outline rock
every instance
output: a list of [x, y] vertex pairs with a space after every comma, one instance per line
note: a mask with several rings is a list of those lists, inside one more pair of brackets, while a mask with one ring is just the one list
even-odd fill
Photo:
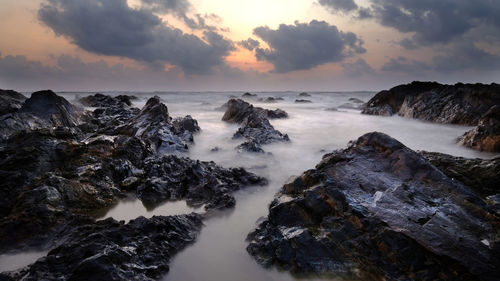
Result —
[[76, 127], [79, 123], [79, 113], [76, 108], [71, 105], [66, 99], [57, 95], [50, 90], [34, 92], [31, 97], [24, 102], [20, 109], [15, 112], [6, 114], [0, 116], [0, 139], [6, 140], [12, 134], [22, 130], [33, 130], [42, 128], [65, 127]]
[[248, 92], [245, 93], [241, 96], [245, 98], [246, 96], [247, 98], [250, 97], [257, 97], [257, 94], [253, 94]]
[[247, 172], [242, 168], [234, 168], [226, 169], [216, 165], [214, 162], [209, 162], [197, 161], [172, 155], [165, 155], [160, 158], [148, 158], [144, 163], [143, 184], [137, 188], [137, 195], [147, 206], [154, 206], [167, 200], [178, 200], [185, 199], [189, 204], [196, 205], [201, 205], [206, 204], [205, 208], [208, 209], [218, 206], [222, 198], [232, 197], [231, 193], [243, 187], [251, 185], [263, 185], [267, 184], [267, 180], [252, 173]]
[[265, 152], [259, 144], [253, 141], [247, 141], [237, 146], [236, 149], [240, 152], [244, 151], [254, 153], [265, 153]]
[[267, 266], [274, 265], [297, 272], [331, 273], [373, 280], [478, 280], [496, 280], [499, 275], [499, 220], [488, 211], [488, 205], [471, 190], [458, 181], [451, 179], [421, 156], [394, 139], [381, 133], [370, 133], [361, 137], [346, 149], [327, 154], [315, 169], [307, 171], [298, 179], [290, 180], [271, 203], [268, 217], [249, 237], [248, 251], [260, 263]]
[[80, 103], [86, 106], [93, 107], [113, 107], [130, 106], [132, 105], [131, 101], [134, 97], [123, 95], [121, 95], [114, 97], [108, 95], [104, 95], [99, 93], [95, 93], [97, 94], [78, 99]]
[[397, 86], [387, 91], [382, 91], [375, 95], [368, 103], [363, 113], [375, 115], [388, 115], [397, 114], [401, 116], [442, 123], [469, 125], [477, 125], [480, 119], [492, 106], [500, 104], [500, 85], [493, 83], [489, 85], [479, 84], [464, 84], [460, 83], [453, 85], [444, 85], [434, 82], [413, 82], [410, 84]]
[[421, 151], [420, 153], [431, 163], [450, 178], [460, 181], [480, 195], [484, 197], [500, 193], [500, 156], [492, 159], [480, 159], [478, 158], [472, 159], [460, 157], [455, 157], [450, 155], [434, 152]]
[[303, 92], [299, 94], [299, 97], [311, 97], [311, 95], [305, 92]]
[[66, 99], [56, 94], [50, 90], [43, 91], [39, 91], [32, 94], [30, 98], [26, 100], [19, 111], [24, 113], [28, 113], [41, 119], [48, 121], [50, 121], [53, 126], [75, 127], [78, 123], [78, 114], [76, 108], [71, 105]]
[[271, 110], [265, 109], [259, 107], [255, 107], [247, 102], [240, 99], [230, 99], [227, 103], [227, 108], [222, 120], [227, 122], [234, 123], [240, 123], [244, 121], [244, 119], [251, 115], [257, 115], [263, 118], [276, 119], [283, 118], [287, 118], [288, 114], [284, 111], [280, 109]]
[[244, 138], [248, 140], [236, 148], [238, 151], [257, 152], [264, 152], [260, 145], [268, 144], [279, 141], [289, 141], [288, 135], [281, 133], [272, 126], [267, 118], [284, 118], [288, 116], [286, 112], [280, 109], [272, 110], [263, 109], [252, 105], [242, 100], [232, 99], [228, 101], [228, 107], [222, 119], [224, 121], [241, 124], [241, 126], [233, 136], [233, 138]]
[[0, 89], [0, 115], [2, 115], [15, 112], [19, 110], [24, 102], [27, 98], [23, 95], [19, 93], [12, 90], [4, 90]]
[[194, 242], [202, 226], [201, 216], [193, 213], [189, 215], [169, 216], [156, 216], [149, 219], [142, 217], [133, 220], [126, 224], [110, 219], [82, 225], [76, 228], [64, 238], [64, 243], [53, 249], [44, 257], [23, 269], [9, 274], [13, 280], [133, 280], [158, 280], [169, 271], [169, 262], [174, 255], [188, 245]]
[[463, 145], [482, 151], [500, 152], [500, 105], [495, 105], [490, 108], [483, 116], [479, 121], [477, 126], [471, 130], [467, 132], [460, 138], [458, 142]]
[[259, 98], [258, 100], [262, 102], [269, 103], [275, 103], [279, 100], [281, 99], [282, 101], [282, 98], [278, 99], [279, 98], [270, 97], [266, 97], [268, 98], [263, 99], [265, 98]]
[[296, 98], [295, 103], [312, 103], [312, 101], [304, 99], [297, 99]]
[[169, 115], [167, 106], [160, 102], [160, 98], [156, 96], [149, 99], [146, 104], [136, 116], [131, 119], [128, 123], [116, 128], [115, 134], [134, 136], [148, 142], [150, 146], [160, 154], [176, 151], [184, 152], [188, 150], [188, 144], [193, 143], [193, 137], [192, 132], [200, 130], [197, 123], [190, 115], [184, 118], [173, 120]]
[[353, 103], [357, 103], [364, 104], [365, 102], [357, 98], [349, 98], [348, 100]]

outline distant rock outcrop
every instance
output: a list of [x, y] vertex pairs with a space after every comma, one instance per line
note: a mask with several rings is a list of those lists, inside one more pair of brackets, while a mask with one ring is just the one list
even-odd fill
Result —
[[488, 151], [500, 151], [500, 142], [498, 110], [500, 103], [500, 85], [493, 83], [489, 85], [481, 84], [466, 84], [444, 85], [434, 82], [414, 82], [410, 84], [397, 86], [389, 90], [379, 92], [369, 101], [362, 113], [367, 114], [389, 116], [396, 114], [401, 116], [442, 123], [478, 126], [467, 133], [460, 139], [460, 143], [471, 148]]
[[280, 109], [270, 110], [256, 107], [240, 99], [230, 99], [227, 104], [227, 109], [222, 119], [223, 121], [240, 124], [241, 126], [232, 138], [245, 138], [247, 141], [243, 144], [237, 147], [237, 149], [249, 152], [263, 152], [262, 145], [268, 144], [279, 141], [289, 141], [288, 135], [282, 133], [275, 129], [270, 123], [268, 119], [286, 118], [289, 115], [284, 111]]
[[369, 280], [496, 280], [499, 275], [500, 254], [499, 221], [486, 203], [471, 190], [458, 181], [451, 179], [420, 155], [389, 136], [381, 133], [370, 133], [361, 137], [346, 149], [327, 154], [315, 169], [309, 170], [285, 184], [269, 207], [269, 215], [248, 238], [250, 242], [247, 250], [258, 262], [267, 266], [274, 265], [297, 272], [333, 273], [342, 275], [362, 277]]

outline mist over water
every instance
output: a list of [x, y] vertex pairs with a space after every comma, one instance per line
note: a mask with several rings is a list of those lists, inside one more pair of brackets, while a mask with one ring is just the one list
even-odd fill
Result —
[[[274, 195], [289, 177], [313, 168], [321, 159], [323, 155], [337, 149], [345, 148], [350, 140], [354, 140], [366, 133], [374, 131], [383, 132], [397, 139], [412, 149], [441, 152], [457, 156], [490, 158], [498, 154], [480, 152], [457, 145], [454, 141], [471, 127], [430, 123], [396, 116], [386, 117], [362, 115], [359, 110], [339, 108], [342, 104], [351, 103], [348, 98], [356, 98], [367, 102], [375, 93], [360, 92], [338, 93], [311, 93], [311, 97], [299, 97], [299, 92], [279, 92], [257, 93], [258, 97], [245, 100], [257, 106], [271, 109], [280, 108], [290, 114], [288, 119], [269, 120], [275, 128], [289, 135], [291, 141], [287, 143], [276, 143], [262, 147], [268, 154], [239, 153], [234, 149], [242, 140], [233, 140], [232, 136], [239, 126], [221, 121], [224, 112], [215, 109], [225, 103], [232, 96], [241, 96], [242, 92], [226, 93], [153, 93], [135, 94], [140, 98], [134, 101], [134, 106], [141, 108], [151, 96], [158, 95], [167, 106], [171, 117], [190, 115], [197, 120], [202, 131], [194, 136], [195, 144], [190, 146], [188, 153], [180, 155], [205, 161], [213, 161], [224, 167], [241, 167], [269, 179], [269, 185], [261, 187], [249, 187], [235, 193], [236, 205], [234, 209], [225, 211], [205, 221], [205, 226], [196, 242], [175, 256], [170, 266], [170, 271], [163, 280], [215, 280], [220, 281], [239, 280], [243, 281], [264, 280], [297, 280], [290, 273], [261, 267], [246, 251], [247, 242], [245, 241], [247, 234], [255, 229], [257, 220], [267, 215], [268, 207]], [[182, 202], [168, 202], [152, 210], [146, 209], [139, 200], [128, 198], [112, 208], [100, 214], [101, 218], [109, 217], [127, 221], [139, 216], [168, 215], [195, 212], [203, 212], [203, 208], [194, 209]], [[259, 102], [258, 98], [281, 97], [285, 100], [274, 103]], [[89, 95], [78, 93], [62, 93], [69, 101], [74, 102], [75, 97]], [[18, 268], [34, 261], [37, 257], [17, 262]], [[294, 103], [295, 99], [308, 99], [313, 103]], [[347, 280], [329, 276], [328, 280]], [[5, 270], [4, 263], [0, 262], [0, 270]], [[306, 280], [320, 280], [308, 276]], [[325, 110], [337, 107], [338, 111]], [[217, 146], [218, 152], [210, 151]]]

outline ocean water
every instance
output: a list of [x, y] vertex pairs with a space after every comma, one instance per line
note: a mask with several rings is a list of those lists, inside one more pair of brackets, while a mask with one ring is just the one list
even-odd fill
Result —
[[[289, 118], [270, 121], [273, 126], [290, 137], [290, 143], [279, 143], [263, 146], [264, 150], [270, 154], [259, 154], [239, 153], [234, 149], [242, 140], [232, 140], [232, 136], [239, 126], [221, 121], [224, 112], [216, 110], [232, 96], [240, 97], [242, 92], [204, 92], [200, 93], [186, 92], [157, 92], [155, 93], [132, 93], [140, 98], [134, 101], [135, 106], [142, 107], [150, 96], [158, 95], [167, 106], [172, 117], [190, 115], [197, 120], [202, 130], [194, 136], [195, 142], [184, 156], [206, 161], [214, 161], [224, 167], [243, 167], [250, 171], [269, 179], [269, 185], [261, 187], [249, 187], [235, 193], [236, 205], [234, 209], [222, 212], [206, 221], [201, 233], [196, 242], [175, 256], [170, 266], [170, 271], [163, 280], [215, 280], [220, 281], [239, 280], [243, 281], [272, 280], [297, 280], [305, 277], [293, 276], [287, 272], [262, 268], [245, 250], [247, 244], [246, 237], [248, 233], [255, 229], [257, 221], [268, 214], [267, 209], [275, 194], [290, 176], [300, 174], [304, 171], [313, 168], [320, 160], [323, 155], [336, 149], [345, 148], [350, 140], [354, 140], [366, 133], [376, 131], [387, 133], [412, 149], [441, 152], [457, 156], [469, 157], [490, 158], [499, 154], [478, 152], [458, 145], [454, 141], [471, 127], [437, 124], [394, 116], [386, 117], [363, 115], [356, 109], [343, 108], [346, 103], [355, 104], [348, 100], [354, 98], [367, 102], [375, 93], [370, 92], [310, 93], [311, 97], [299, 97], [299, 92], [257, 92], [258, 97], [245, 99], [256, 106], [272, 109], [280, 108], [288, 112]], [[118, 220], [129, 220], [139, 216], [166, 215], [195, 212], [203, 212], [203, 209], [193, 209], [182, 202], [168, 202], [152, 210], [145, 208], [140, 201], [128, 198], [109, 210], [103, 210], [99, 217], [112, 217]], [[26, 258], [19, 262], [19, 253], [15, 262], [9, 264], [11, 269], [31, 263], [39, 257]], [[335, 276], [325, 277], [307, 276], [306, 280], [346, 280]], [[60, 93], [72, 102], [76, 97], [88, 95], [90, 93]], [[263, 103], [257, 99], [267, 97], [280, 97], [284, 99], [275, 103]], [[7, 263], [8, 257], [0, 257], [0, 270], [6, 270], [3, 264]], [[294, 103], [295, 99], [308, 99], [312, 103]], [[215, 147], [220, 148], [216, 153], [210, 150]], [[337, 107], [338, 111], [326, 110]], [[107, 94], [123, 94], [117, 92]]]

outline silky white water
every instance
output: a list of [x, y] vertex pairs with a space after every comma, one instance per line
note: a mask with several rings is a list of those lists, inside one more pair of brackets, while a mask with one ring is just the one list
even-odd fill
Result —
[[[197, 120], [202, 131], [194, 136], [195, 142], [184, 156], [205, 161], [214, 161], [224, 167], [242, 167], [269, 179], [269, 185], [261, 187], [250, 187], [236, 192], [236, 207], [205, 221], [205, 225], [196, 242], [175, 256], [170, 265], [170, 271], [163, 279], [172, 281], [187, 280], [247, 281], [274, 280], [296, 280], [289, 273], [271, 269], [265, 269], [258, 265], [246, 251], [247, 242], [245, 240], [248, 233], [255, 229], [257, 220], [268, 213], [267, 207], [288, 177], [301, 174], [305, 170], [314, 168], [324, 154], [336, 149], [345, 148], [348, 142], [356, 139], [367, 132], [378, 131], [383, 132], [397, 139], [412, 149], [442, 152], [456, 156], [489, 158], [499, 154], [477, 152], [455, 144], [455, 140], [471, 127], [437, 124], [399, 117], [386, 117], [362, 115], [359, 110], [345, 109], [340, 108], [336, 111], [326, 110], [350, 102], [348, 98], [357, 98], [367, 102], [375, 93], [358, 92], [354, 93], [312, 93], [310, 97], [299, 97], [297, 92], [285, 92], [257, 93], [259, 97], [246, 99], [256, 106], [273, 109], [280, 108], [288, 112], [289, 118], [270, 121], [273, 126], [290, 137], [290, 143], [278, 143], [262, 147], [268, 154], [238, 153], [234, 148], [243, 140], [233, 140], [232, 136], [239, 126], [221, 121], [224, 111], [213, 110], [228, 100], [230, 96], [241, 96], [242, 93], [138, 93], [139, 99], [134, 101], [135, 106], [142, 107], [148, 98], [155, 94], [159, 95], [173, 117], [190, 115]], [[127, 221], [139, 216], [166, 215], [203, 211], [187, 207], [184, 202], [168, 202], [152, 210], [146, 209], [139, 200], [128, 199], [123, 201], [102, 216]], [[273, 96], [285, 99], [276, 103], [262, 103], [257, 99]], [[72, 103], [76, 93], [62, 93]], [[313, 103], [294, 103], [295, 99], [308, 99]], [[18, 263], [18, 267], [28, 264], [35, 259]], [[6, 270], [2, 267], [2, 261], [0, 256], [0, 271]], [[219, 148], [217, 152], [210, 151], [215, 147]], [[315, 279], [308, 275], [307, 280]], [[79, 96], [87, 95], [79, 92]]]

